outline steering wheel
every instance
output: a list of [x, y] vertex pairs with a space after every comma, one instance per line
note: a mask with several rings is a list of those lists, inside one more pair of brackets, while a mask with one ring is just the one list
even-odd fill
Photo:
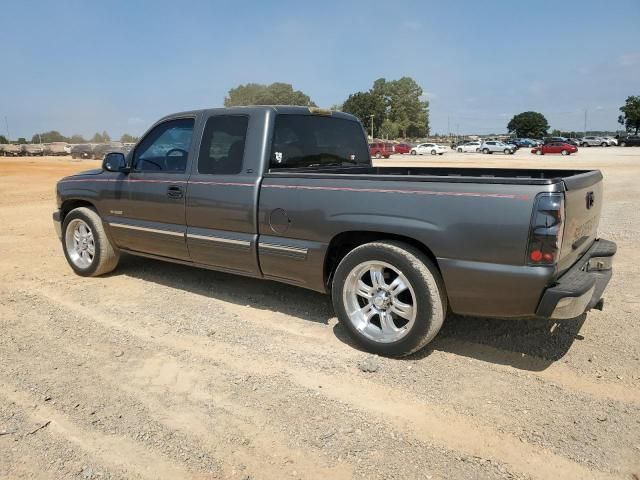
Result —
[[173, 148], [166, 152], [164, 161], [166, 170], [170, 170], [171, 161], [172, 159], [170, 158], [172, 153], [175, 152], [180, 152], [181, 154], [179, 158], [181, 159], [184, 158], [185, 160], [188, 154], [189, 153], [185, 150], [180, 148]]

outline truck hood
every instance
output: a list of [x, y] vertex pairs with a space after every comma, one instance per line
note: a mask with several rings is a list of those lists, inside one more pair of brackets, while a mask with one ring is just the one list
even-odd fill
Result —
[[73, 175], [64, 178], [72, 178], [81, 176], [94, 175], [98, 175], [103, 173], [103, 169], [97, 168], [99, 169], [92, 169], [77, 173]]

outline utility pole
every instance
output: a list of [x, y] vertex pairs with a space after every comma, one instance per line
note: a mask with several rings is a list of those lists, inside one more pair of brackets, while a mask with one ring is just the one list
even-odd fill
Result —
[[371, 114], [370, 116], [371, 120], [371, 133], [372, 141], [374, 138], [374, 125], [373, 120], [375, 115]]
[[5, 116], [5, 120], [7, 135], [7, 140], [10, 141], [10, 136], [8, 120], [7, 116]]
[[447, 134], [450, 140], [451, 135], [450, 126], [450, 118], [448, 115], [447, 120]]
[[586, 138], [587, 134], [587, 111], [588, 111], [585, 107], [584, 118], [584, 135]]

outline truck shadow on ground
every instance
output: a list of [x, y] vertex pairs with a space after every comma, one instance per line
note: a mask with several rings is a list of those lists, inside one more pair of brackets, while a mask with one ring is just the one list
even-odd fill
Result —
[[[567, 353], [575, 340], [581, 340], [580, 330], [586, 319], [586, 314], [571, 320], [558, 322], [546, 320], [506, 320], [466, 317], [450, 314], [435, 340], [423, 350], [405, 358], [411, 360], [427, 359], [434, 351], [441, 351], [502, 365], [508, 365], [521, 370], [538, 371], [544, 370]], [[123, 254], [120, 265], [113, 275], [125, 275], [211, 298], [259, 309], [282, 313], [309, 321], [327, 325], [335, 315], [329, 296], [289, 285], [196, 268]], [[341, 324], [336, 324], [333, 329], [336, 338], [356, 349], [360, 349], [351, 339]]]

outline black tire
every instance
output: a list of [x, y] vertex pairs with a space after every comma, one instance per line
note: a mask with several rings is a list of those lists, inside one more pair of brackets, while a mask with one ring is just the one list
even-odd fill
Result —
[[582, 147], [590, 147], [590, 144], [586, 143], [584, 143], [583, 142]]
[[431, 150], [431, 155], [436, 155], [437, 151], [436, 153], [436, 150]]
[[601, 147], [608, 147], [609, 145], [608, 143], [604, 142], [602, 142], [601, 145]]
[[410, 154], [415, 156], [416, 154], [417, 156], [417, 152], [415, 150], [411, 150], [410, 153]]
[[462, 148], [459, 148], [457, 149], [458, 153], [462, 153]]
[[[379, 241], [361, 245], [350, 252], [342, 259], [335, 272], [332, 284], [332, 300], [338, 319], [355, 342], [370, 352], [386, 356], [406, 356], [421, 349], [434, 339], [443, 324], [447, 309], [447, 299], [443, 281], [436, 267], [427, 256], [413, 246], [397, 241]], [[413, 287], [415, 298], [416, 318], [409, 332], [397, 341], [386, 343], [374, 341], [366, 336], [352, 323], [346, 310], [344, 296], [345, 282], [352, 271], [360, 264], [368, 261], [380, 261], [391, 265], [403, 274]]]
[[621, 147], [626, 147], [627, 145], [628, 144], [624, 141], [623, 140], [620, 144]]
[[510, 154], [513, 152], [509, 149], [505, 149], [503, 153], [506, 155]]
[[488, 154], [490, 153], [489, 149], [485, 148], [482, 151], [483, 154]]
[[380, 152], [378, 152], [375, 154], [375, 158], [377, 159], [380, 159], [382, 156]]
[[[92, 277], [102, 275], [111, 272], [117, 267], [119, 260], [119, 252], [110, 242], [107, 236], [101, 219], [97, 213], [90, 208], [84, 207], [79, 207], [68, 213], [65, 218], [62, 227], [62, 245], [65, 256], [69, 264], [76, 274], [87, 277]], [[94, 238], [95, 246], [95, 253], [92, 263], [86, 268], [82, 268], [76, 265], [70, 258], [65, 239], [69, 223], [75, 219], [79, 219], [85, 222], [91, 230]]]
[[568, 151], [563, 149], [561, 152], [562, 155], [565, 156], [569, 155], [569, 152]]
[[543, 153], [541, 149], [537, 149], [539, 150], [536, 150], [536, 155], [543, 155]]

